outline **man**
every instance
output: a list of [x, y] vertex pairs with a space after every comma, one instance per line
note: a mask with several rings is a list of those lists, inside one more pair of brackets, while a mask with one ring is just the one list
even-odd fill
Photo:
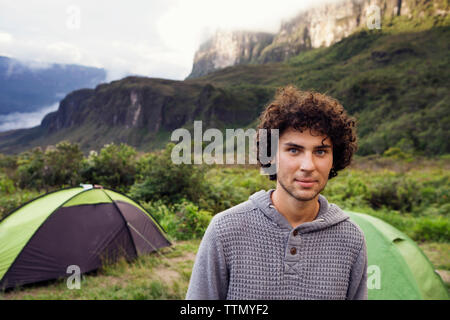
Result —
[[[249, 200], [214, 216], [203, 238], [197, 254], [186, 298], [195, 299], [367, 299], [367, 256], [364, 236], [361, 230], [338, 206], [330, 203], [319, 193], [325, 188], [327, 181], [348, 165], [356, 148], [355, 122], [347, 116], [342, 106], [335, 100], [319, 93], [302, 92], [291, 85], [278, 91], [276, 98], [261, 115], [259, 129], [279, 129], [278, 150], [270, 163], [260, 163], [262, 167], [276, 165], [277, 172], [269, 177], [277, 180], [276, 189], [267, 191], [262, 190], [250, 196]], [[258, 133], [258, 148], [262, 147]], [[268, 140], [268, 144], [277, 142]]]

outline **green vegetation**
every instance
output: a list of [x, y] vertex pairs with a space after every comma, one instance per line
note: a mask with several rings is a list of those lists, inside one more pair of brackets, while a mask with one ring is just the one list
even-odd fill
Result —
[[83, 180], [94, 181], [101, 185], [107, 185], [114, 189], [121, 191], [126, 191], [128, 187], [134, 183], [136, 171], [136, 157], [137, 153], [135, 149], [127, 145], [123, 144], [118, 145], [110, 144], [103, 147], [98, 155], [94, 150], [83, 163], [83, 170], [81, 175]]
[[184, 164], [177, 165], [172, 162], [171, 155], [174, 144], [168, 144], [165, 150], [159, 152], [147, 154], [140, 159], [138, 163], [137, 180], [130, 190], [130, 197], [145, 201], [160, 200], [166, 203], [175, 203], [183, 198], [193, 201], [199, 201], [201, 195], [205, 193], [203, 182], [204, 168], [192, 165]]
[[212, 213], [208, 211], [200, 209], [194, 204], [184, 199], [180, 202], [172, 205], [167, 205], [160, 201], [143, 203], [143, 207], [154, 216], [167, 233], [170, 239], [175, 240], [201, 239], [212, 217]]

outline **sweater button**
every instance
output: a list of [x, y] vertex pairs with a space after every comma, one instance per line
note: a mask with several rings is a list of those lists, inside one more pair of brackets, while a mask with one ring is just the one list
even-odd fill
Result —
[[290, 250], [291, 255], [295, 255], [297, 251], [295, 247], [292, 247]]
[[298, 235], [298, 231], [296, 228], [293, 232], [293, 236], [297, 236]]

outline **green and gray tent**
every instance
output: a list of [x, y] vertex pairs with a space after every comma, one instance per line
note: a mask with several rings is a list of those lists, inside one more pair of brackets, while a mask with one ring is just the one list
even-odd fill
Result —
[[446, 288], [440, 277], [435, 271], [432, 265], [420, 248], [410, 238], [400, 231], [387, 223], [375, 217], [364, 214], [346, 211], [352, 221], [356, 223], [364, 232], [366, 240], [368, 256], [368, 298], [375, 300], [381, 299], [385, 300], [396, 299], [400, 300], [407, 299], [448, 299], [448, 293]]
[[131, 260], [139, 255], [151, 252], [170, 245], [164, 231], [153, 217], [137, 203], [128, 197], [112, 190], [85, 185], [81, 187], [69, 188], [46, 194], [18, 208], [0, 222], [0, 288], [8, 288], [68, 276], [68, 268], [78, 267], [82, 274], [99, 268], [104, 262], [113, 262], [122, 257]]

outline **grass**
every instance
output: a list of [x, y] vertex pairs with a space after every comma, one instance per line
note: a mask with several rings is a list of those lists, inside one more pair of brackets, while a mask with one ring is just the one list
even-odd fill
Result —
[[418, 243], [419, 246], [431, 262], [435, 268], [436, 272], [440, 275], [446, 286], [450, 297], [450, 243], [422, 242], [424, 243]]
[[418, 244], [419, 246], [424, 252], [433, 264], [436, 269], [450, 271], [450, 243], [423, 242]]

